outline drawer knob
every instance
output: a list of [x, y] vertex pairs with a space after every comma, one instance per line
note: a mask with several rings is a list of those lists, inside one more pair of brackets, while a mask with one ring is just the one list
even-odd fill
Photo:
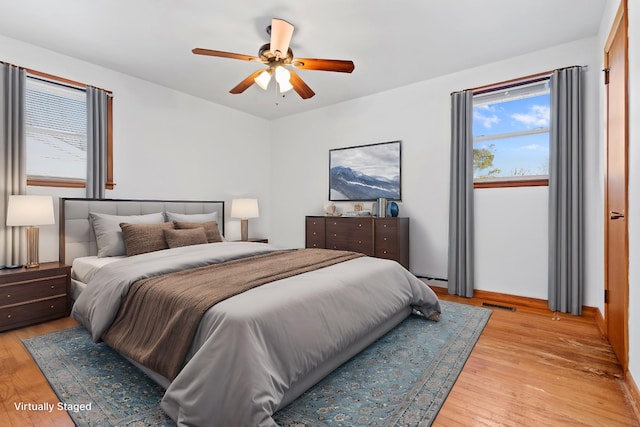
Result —
[[361, 225], [363, 224], [358, 224], [359, 227], [363, 226]]
[[385, 254], [387, 254], [387, 251], [385, 250], [382, 252]]
[[314, 237], [316, 235], [318, 234], [315, 232], [313, 232]]
[[50, 289], [54, 289], [54, 285], [52, 285], [51, 284]]
[[7, 294], [7, 298], [10, 298], [11, 296], [11, 294]]
[[383, 240], [386, 241], [387, 239], [388, 238], [384, 237]]
[[386, 228], [387, 226], [387, 224], [384, 224], [383, 227]]
[[7, 319], [11, 319], [12, 315], [10, 313], [8, 316], [7, 314]]
[[363, 243], [361, 242], [363, 241], [358, 241], [359, 244]]
[[334, 234], [334, 237], [338, 236], [336, 235], [338, 234]]
[[56, 307], [53, 305], [51, 305], [50, 308], [53, 309]]

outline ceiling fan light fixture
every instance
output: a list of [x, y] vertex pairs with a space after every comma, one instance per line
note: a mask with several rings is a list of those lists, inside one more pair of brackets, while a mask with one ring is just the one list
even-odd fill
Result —
[[264, 90], [267, 90], [267, 88], [271, 79], [271, 70], [265, 70], [257, 76], [254, 80], [257, 85]]
[[294, 26], [286, 21], [274, 18], [271, 25], [271, 34], [270, 51], [278, 58], [285, 58], [287, 54], [290, 42], [293, 34]]
[[290, 83], [290, 79], [291, 75], [290, 71], [282, 66], [277, 66], [275, 69], [275, 79], [278, 84], [280, 89], [280, 93], [283, 93], [293, 88], [292, 84]]

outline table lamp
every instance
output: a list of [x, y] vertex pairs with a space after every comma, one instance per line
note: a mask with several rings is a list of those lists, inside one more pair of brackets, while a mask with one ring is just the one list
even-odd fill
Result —
[[10, 195], [8, 202], [6, 226], [26, 226], [27, 252], [27, 261], [26, 268], [33, 268], [39, 266], [39, 229], [36, 225], [46, 225], [55, 224], [53, 205], [53, 200], [51, 196], [21, 195]]
[[232, 218], [241, 218], [241, 241], [248, 241], [248, 218], [255, 218], [259, 217], [258, 203], [257, 199], [232, 199], [231, 214]]

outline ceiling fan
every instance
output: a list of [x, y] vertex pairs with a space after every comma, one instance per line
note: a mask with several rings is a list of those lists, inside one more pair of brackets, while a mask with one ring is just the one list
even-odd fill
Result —
[[353, 61], [341, 60], [304, 58], [295, 58], [289, 45], [293, 34], [294, 26], [286, 21], [274, 18], [271, 24], [267, 29], [267, 33], [270, 34], [270, 43], [264, 44], [259, 50], [258, 56], [253, 56], [207, 49], [196, 48], [191, 51], [195, 54], [235, 59], [264, 63], [268, 68], [255, 71], [229, 91], [233, 94], [240, 94], [255, 83], [266, 91], [272, 76], [275, 77], [280, 93], [293, 89], [304, 99], [312, 98], [316, 93], [299, 77], [296, 72], [284, 67], [289, 66], [302, 70], [314, 70], [350, 73], [355, 69]]

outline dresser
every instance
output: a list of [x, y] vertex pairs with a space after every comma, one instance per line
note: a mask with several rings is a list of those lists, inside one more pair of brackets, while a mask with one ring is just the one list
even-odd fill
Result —
[[308, 216], [304, 219], [306, 223], [306, 239], [305, 247], [310, 248], [322, 248], [355, 251], [370, 256], [395, 260], [409, 270], [409, 218], [395, 217], [342, 217]]
[[4, 269], [0, 271], [0, 331], [4, 331], [66, 316], [69, 314], [71, 308], [70, 291], [70, 274], [71, 267], [57, 262], [41, 263], [37, 268]]

